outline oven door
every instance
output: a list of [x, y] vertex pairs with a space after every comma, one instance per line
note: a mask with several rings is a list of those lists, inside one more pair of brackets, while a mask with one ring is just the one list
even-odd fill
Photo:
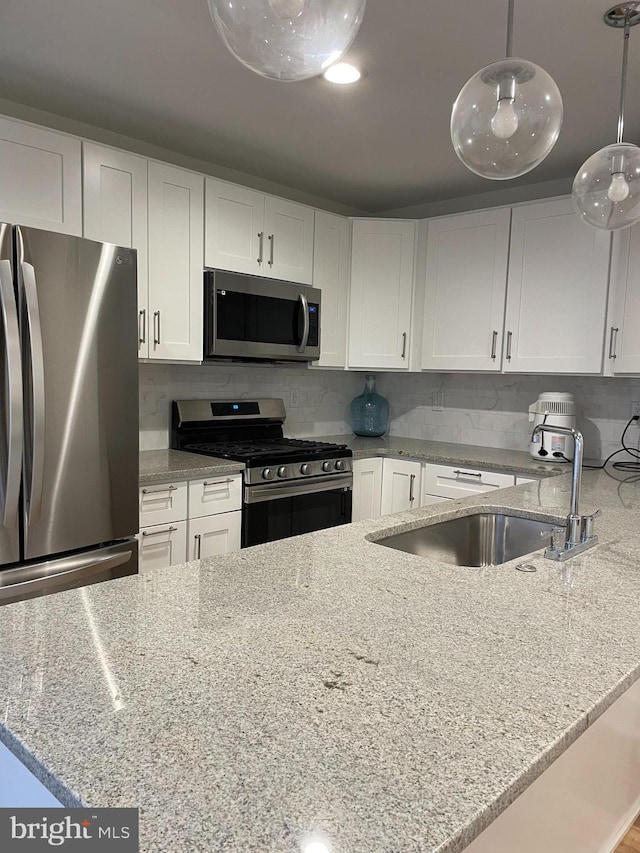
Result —
[[206, 271], [205, 276], [205, 359], [230, 358], [253, 360], [283, 360], [304, 361], [317, 360], [320, 355], [320, 320], [321, 290], [282, 281], [265, 279], [222, 271]]
[[242, 547], [264, 543], [339, 525], [349, 523], [352, 517], [352, 475], [310, 478], [301, 481], [245, 486], [242, 525]]

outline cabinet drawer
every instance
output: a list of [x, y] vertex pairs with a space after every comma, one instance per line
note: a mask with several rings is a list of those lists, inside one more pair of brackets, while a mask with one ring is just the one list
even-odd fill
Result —
[[187, 518], [187, 482], [178, 482], [176, 483], [165, 483], [146, 486], [139, 489], [139, 508], [140, 528], [155, 525], [184, 520]]
[[230, 476], [225, 475], [189, 482], [189, 518], [197, 518], [241, 509], [242, 501], [242, 475], [236, 475]]
[[483, 493], [510, 486], [515, 485], [515, 476], [509, 474], [478, 470], [464, 466], [450, 466], [427, 464], [424, 466], [423, 485], [423, 494], [443, 497], [454, 498], [462, 497], [474, 494]]
[[187, 521], [182, 521], [172, 524], [162, 524], [141, 529], [139, 536], [139, 564], [140, 572], [182, 564], [186, 561]]
[[188, 560], [203, 559], [239, 550], [241, 545], [241, 523], [242, 511], [238, 511], [217, 514], [189, 520], [188, 528]]
[[451, 501], [452, 498], [438, 496], [427, 494], [423, 494], [421, 498], [421, 507], [424, 507], [441, 503]]
[[515, 477], [515, 484], [518, 485], [536, 482], [538, 482], [540, 478], [534, 477], [536, 478], [531, 478], [519, 476]]

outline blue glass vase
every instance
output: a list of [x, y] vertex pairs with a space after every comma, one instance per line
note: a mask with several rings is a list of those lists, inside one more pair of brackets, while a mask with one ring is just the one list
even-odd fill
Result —
[[378, 393], [375, 388], [375, 375], [366, 375], [365, 389], [362, 394], [354, 398], [351, 403], [351, 420], [354, 433], [361, 436], [382, 436], [388, 428], [389, 416], [389, 405], [387, 400]]

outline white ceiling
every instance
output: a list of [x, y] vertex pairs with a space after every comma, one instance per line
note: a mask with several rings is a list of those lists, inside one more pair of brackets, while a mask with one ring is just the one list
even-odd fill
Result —
[[[364, 80], [352, 87], [335, 87], [321, 79], [285, 84], [261, 78], [246, 69], [228, 53], [211, 24], [206, 0], [2, 0], [0, 7], [0, 97], [100, 127], [363, 210], [373, 212], [495, 190], [505, 183], [484, 181], [467, 171], [452, 151], [448, 130], [451, 104], [469, 75], [504, 54], [507, 0], [368, 0], [364, 23], [348, 55], [368, 71]], [[566, 116], [559, 142], [543, 164], [516, 183], [528, 184], [572, 175], [588, 155], [616, 138], [622, 35], [601, 23], [607, 0], [515, 0], [514, 53], [540, 64], [554, 77], [563, 95]], [[626, 141], [640, 141], [640, 26], [631, 35]]]

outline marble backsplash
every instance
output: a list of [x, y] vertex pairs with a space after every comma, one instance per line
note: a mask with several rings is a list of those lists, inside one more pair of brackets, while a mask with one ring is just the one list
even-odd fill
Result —
[[[566, 391], [574, 394], [578, 408], [578, 425], [585, 438], [585, 454], [592, 459], [602, 459], [620, 447], [620, 436], [631, 415], [632, 400], [640, 400], [640, 379], [593, 377], [527, 376], [472, 374], [414, 374], [378, 373], [377, 389], [389, 399], [391, 414], [390, 434], [394, 435], [528, 451], [531, 429], [528, 419], [528, 406], [544, 391]], [[283, 397], [287, 411], [286, 434], [295, 437], [350, 434], [349, 403], [364, 387], [364, 373], [310, 369], [302, 365], [180, 365], [140, 364], [140, 449], [168, 448], [171, 400], [184, 398]], [[640, 446], [640, 429], [633, 424], [627, 434], [627, 442], [634, 447]], [[442, 411], [433, 410], [439, 396], [442, 401]]]

